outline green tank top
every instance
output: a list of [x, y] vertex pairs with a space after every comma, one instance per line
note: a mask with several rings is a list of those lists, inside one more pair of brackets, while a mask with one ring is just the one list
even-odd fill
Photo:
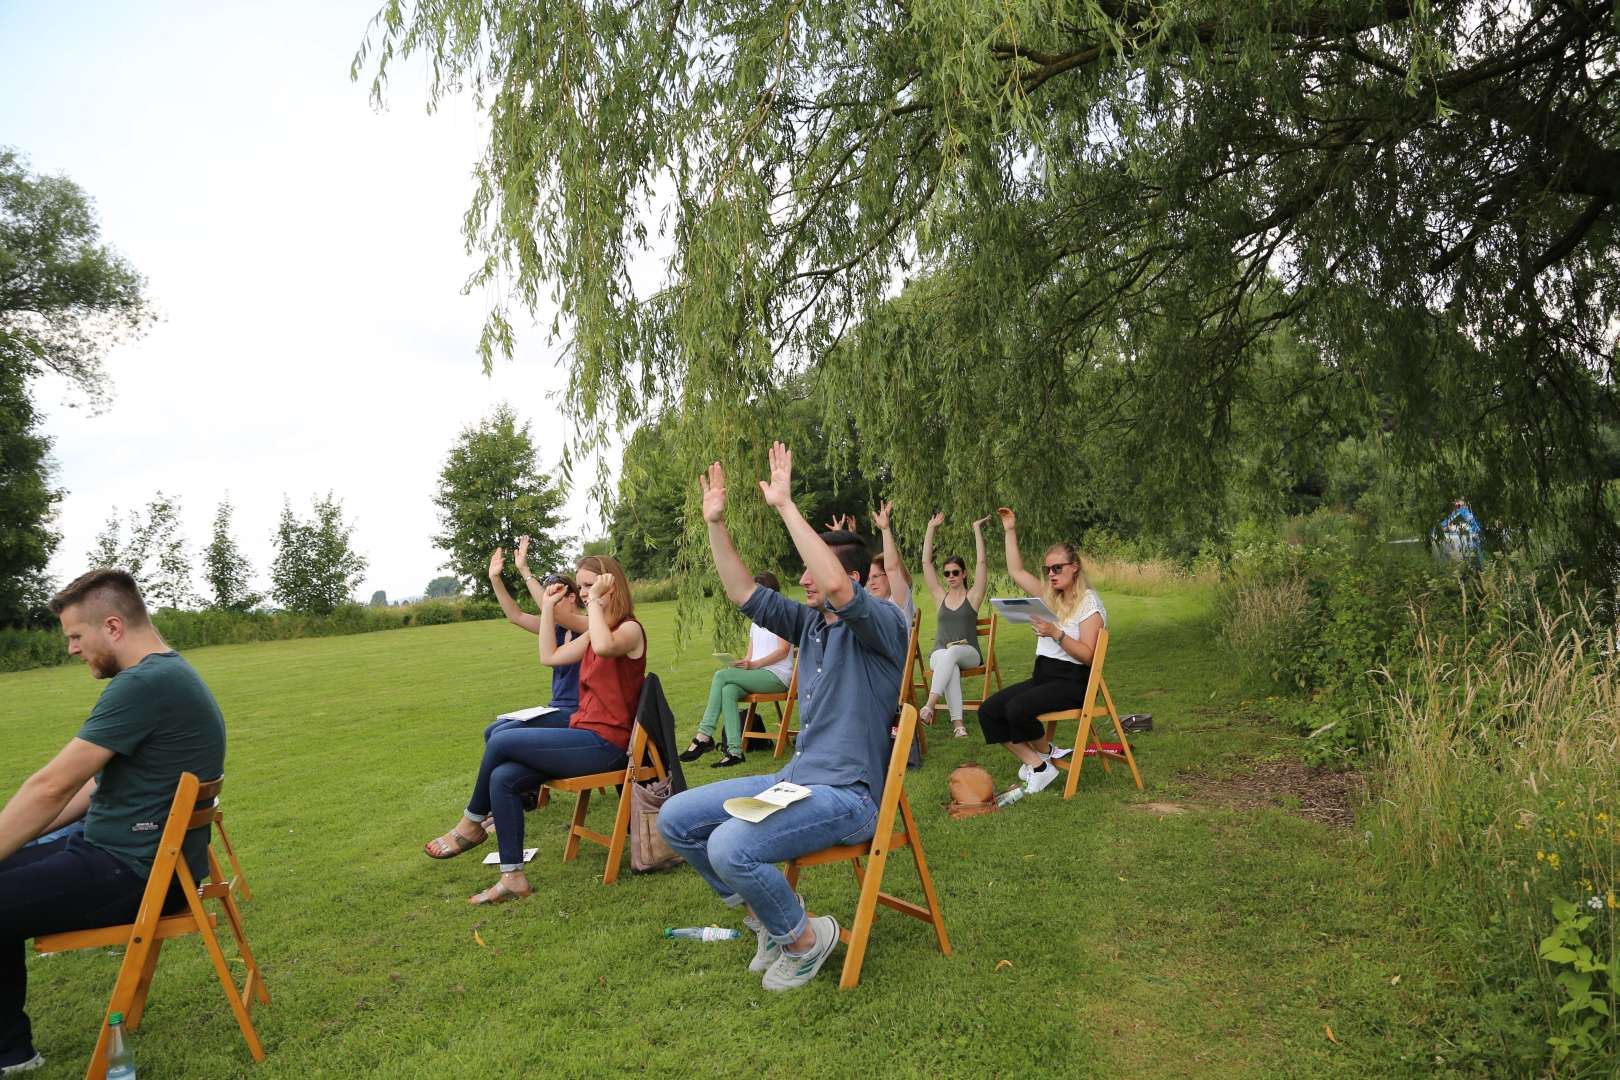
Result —
[[977, 647], [977, 612], [970, 602], [965, 601], [958, 609], [952, 609], [943, 602], [939, 607], [937, 617], [936, 636], [933, 648], [938, 650], [956, 643], [965, 643]]

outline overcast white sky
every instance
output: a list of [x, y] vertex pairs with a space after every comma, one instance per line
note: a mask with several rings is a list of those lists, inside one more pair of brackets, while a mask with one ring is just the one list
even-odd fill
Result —
[[[216, 506], [227, 490], [236, 508], [236, 535], [264, 589], [272, 550], [269, 540], [285, 494], [305, 514], [313, 493], [335, 491], [370, 567], [357, 594], [419, 595], [444, 558], [432, 545], [436, 475], [456, 434], [506, 400], [532, 422], [544, 466], [554, 468], [564, 440], [550, 393], [566, 383], [556, 350], [538, 327], [520, 338], [518, 359], [485, 378], [474, 352], [487, 298], [460, 294], [471, 267], [459, 231], [482, 138], [480, 118], [466, 101], [426, 116], [418, 62], [395, 67], [387, 112], [371, 109], [367, 84], [348, 81], [349, 63], [380, 0], [286, 0], [277, 4], [0, 2], [0, 143], [23, 151], [35, 172], [66, 173], [95, 200], [105, 240], [143, 272], [162, 319], [146, 336], [109, 354], [115, 401], [101, 416], [66, 407], [61, 383], [37, 384], [59, 469], [61, 546], [51, 568], [60, 580], [72, 578], [112, 509], [143, 506], [158, 488], [180, 497], [192, 551], [206, 544]], [[574, 535], [604, 532], [581, 490], [571, 494], [566, 512]]]

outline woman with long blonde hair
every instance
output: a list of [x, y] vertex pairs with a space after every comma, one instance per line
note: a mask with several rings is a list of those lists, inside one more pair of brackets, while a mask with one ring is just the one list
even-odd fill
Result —
[[449, 859], [483, 843], [490, 833], [484, 821], [493, 814], [498, 842], [501, 876], [494, 886], [468, 899], [473, 904], [499, 903], [528, 896], [533, 890], [523, 871], [523, 796], [543, 781], [623, 768], [646, 667], [647, 642], [621, 565], [609, 556], [588, 556], [577, 565], [580, 585], [587, 583], [586, 632], [560, 646], [556, 640], [557, 607], [566, 602], [567, 587], [558, 581], [542, 589], [531, 574], [524, 581], [540, 605], [539, 660], [548, 667], [579, 664], [579, 705], [565, 727], [513, 727], [495, 731], [487, 741], [474, 789], [462, 817], [449, 832], [425, 845], [424, 852], [434, 859]]
[[1056, 617], [1056, 622], [1037, 617], [1030, 622], [1038, 638], [1034, 672], [1029, 680], [1007, 686], [985, 700], [979, 710], [980, 724], [987, 744], [1003, 744], [1021, 763], [1017, 776], [1029, 795], [1042, 790], [1056, 779], [1059, 770], [1050, 762], [1071, 752], [1051, 745], [1037, 716], [1043, 713], [1080, 707], [1090, 672], [1089, 668], [1100, 632], [1106, 625], [1106, 614], [1099, 595], [1091, 588], [1074, 545], [1058, 542], [1045, 552], [1042, 579], [1025, 571], [1016, 533], [1016, 516], [1010, 508], [998, 509], [1003, 528], [1005, 553], [1010, 576], [1028, 595], [1040, 598]]

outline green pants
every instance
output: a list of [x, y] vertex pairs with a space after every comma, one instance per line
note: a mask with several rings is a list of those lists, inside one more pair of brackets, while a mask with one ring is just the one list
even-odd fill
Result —
[[732, 753], [742, 753], [741, 717], [737, 701], [742, 695], [753, 693], [781, 693], [787, 688], [777, 675], [767, 670], [727, 667], [716, 671], [712, 679], [707, 707], [698, 729], [700, 733], [713, 739], [717, 720], [724, 712], [726, 743]]

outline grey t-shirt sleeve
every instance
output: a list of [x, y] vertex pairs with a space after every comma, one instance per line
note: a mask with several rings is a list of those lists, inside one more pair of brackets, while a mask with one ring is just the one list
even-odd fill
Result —
[[78, 738], [127, 757], [133, 755], [153, 729], [153, 715], [148, 703], [144, 702], [138, 675], [133, 671], [126, 671], [115, 677], [102, 693], [88, 718], [77, 734]]

